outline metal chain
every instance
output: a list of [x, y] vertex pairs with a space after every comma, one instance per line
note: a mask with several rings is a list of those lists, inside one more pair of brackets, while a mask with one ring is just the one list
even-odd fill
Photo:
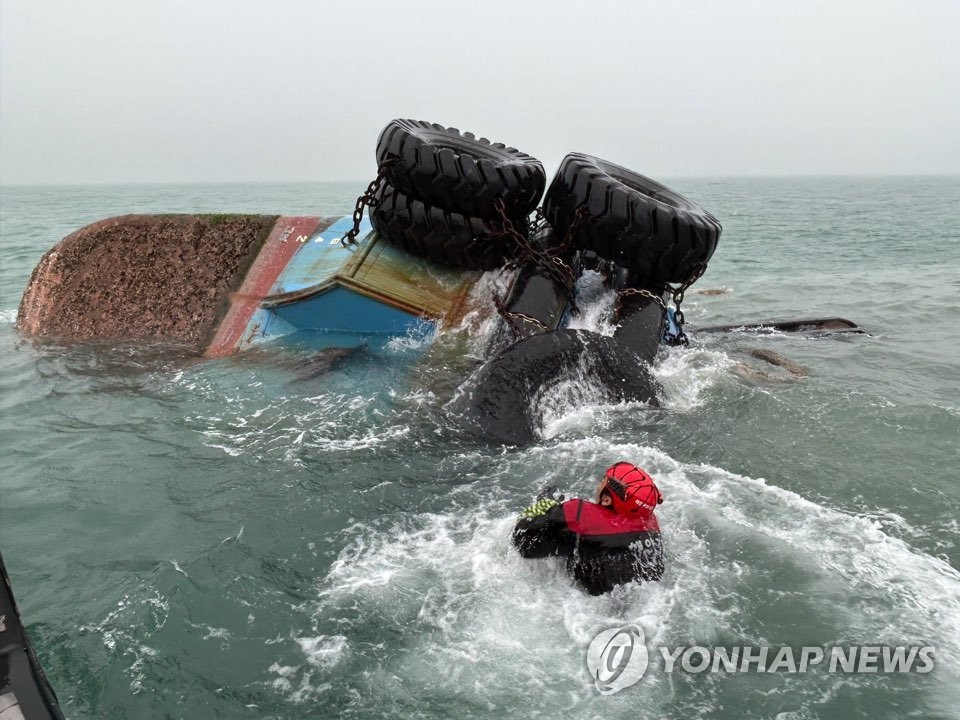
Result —
[[684, 299], [685, 291], [703, 275], [707, 268], [706, 263], [698, 262], [694, 267], [690, 277], [683, 284], [676, 288], [666, 286], [671, 295], [675, 306], [674, 318], [680, 332], [680, 337], [684, 339], [683, 326], [685, 322], [685, 317], [681, 309], [681, 305]]
[[564, 251], [570, 250], [574, 245], [574, 238], [581, 225], [589, 216], [589, 211], [585, 205], [581, 205], [575, 212], [573, 220], [567, 230], [558, 248]]
[[370, 182], [365, 192], [357, 199], [355, 208], [353, 212], [353, 227], [339, 239], [342, 246], [346, 247], [356, 244], [365, 207], [375, 208], [378, 204], [376, 196], [386, 176], [386, 170], [397, 162], [399, 158], [395, 156], [387, 156], [379, 166], [377, 175], [374, 180]]
[[[521, 242], [520, 246], [529, 258], [545, 269], [560, 282], [575, 282], [572, 270], [557, 256], [573, 247], [573, 240], [583, 221], [590, 216], [586, 206], [582, 205], [577, 209], [573, 220], [567, 230], [562, 241], [551, 251], [538, 251], [526, 243]], [[687, 339], [683, 329], [685, 318], [682, 307], [686, 290], [702, 276], [707, 268], [706, 263], [698, 262], [694, 266], [689, 278], [679, 286], [675, 287], [668, 285], [664, 289], [670, 294], [674, 304], [674, 320], [679, 331], [678, 340], [687, 345]], [[620, 309], [626, 297], [639, 295], [653, 300], [666, 312], [667, 306], [662, 297], [645, 289], [631, 288], [618, 293], [615, 302], [615, 313], [619, 316]], [[531, 234], [539, 230], [544, 222], [542, 207], [536, 209], [531, 226]], [[560, 278], [551, 271], [551, 263], [558, 263], [565, 271]], [[571, 308], [574, 313], [578, 312], [571, 289]], [[506, 221], [505, 212], [501, 208], [502, 219]]]
[[534, 325], [543, 332], [549, 332], [550, 329], [541, 321], [536, 318], [526, 314], [507, 310], [503, 301], [500, 297], [494, 294], [493, 299], [494, 304], [498, 312], [508, 324], [515, 338], [521, 336], [521, 330], [516, 321], [520, 320], [528, 322]]
[[[549, 277], [567, 289], [571, 310], [575, 315], [579, 312], [574, 295], [576, 280], [573, 269], [560, 257], [570, 246], [570, 240], [586, 213], [586, 208], [580, 208], [574, 221], [561, 243], [555, 246], [544, 248], [535, 247], [528, 237], [518, 231], [507, 214], [506, 206], [502, 199], [497, 199], [495, 206], [499, 215], [500, 232], [493, 232], [493, 236], [505, 236], [513, 240], [521, 252], [521, 257], [511, 263], [512, 268], [518, 266], [524, 261], [531, 261], [547, 273]], [[535, 215], [534, 223], [542, 222], [542, 213], [539, 218]]]
[[[525, 235], [517, 230], [507, 213], [506, 205], [501, 198], [494, 203], [499, 216], [500, 231], [491, 234], [512, 238], [521, 252], [524, 260], [531, 260], [554, 280], [567, 288], [572, 314], [580, 313], [575, 298], [576, 278], [572, 269], [561, 257], [573, 244], [573, 240], [581, 224], [590, 215], [585, 205], [579, 207], [561, 242], [555, 246], [546, 248], [536, 248]], [[386, 176], [386, 170], [400, 159], [395, 156], [387, 156], [378, 167], [378, 173], [362, 195], [358, 197], [353, 214], [353, 227], [339, 240], [344, 247], [356, 244], [365, 208], [378, 206], [377, 194]], [[686, 290], [702, 276], [708, 266], [700, 261], [695, 266], [690, 278], [678, 287], [665, 286], [673, 300], [675, 308], [674, 317], [682, 340], [686, 339], [683, 329], [685, 317], [681, 307]], [[501, 299], [494, 295], [494, 303], [499, 313], [507, 320], [515, 334], [520, 334], [515, 319], [533, 323], [544, 331], [549, 330], [541, 321], [525, 314], [507, 311]], [[617, 294], [616, 310], [618, 314], [623, 301], [626, 297], [638, 295], [654, 300], [665, 312], [668, 308], [661, 297], [645, 289], [630, 288]], [[542, 207], [537, 207], [527, 233], [531, 236], [541, 229], [545, 222]], [[509, 264], [516, 268], [522, 261], [518, 259]]]
[[658, 304], [666, 312], [667, 306], [662, 297], [645, 289], [629, 288], [617, 293], [615, 304], [616, 310], [616, 314], [619, 315], [619, 311], [625, 298], [632, 296], [640, 296], [649, 298]]
[[[690, 343], [684, 331], [685, 318], [681, 307], [684, 297], [685, 291], [702, 276], [706, 269], [706, 264], [701, 262], [695, 265], [690, 277], [678, 287], [666, 286], [664, 290], [670, 294], [674, 303], [674, 322], [677, 328], [675, 343], [686, 346]], [[629, 288], [617, 293], [614, 311], [615, 317], [619, 317], [624, 300], [631, 296], [639, 296], [649, 298], [658, 304], [664, 312], [668, 312], [668, 308], [662, 297], [646, 289], [640, 288]]]

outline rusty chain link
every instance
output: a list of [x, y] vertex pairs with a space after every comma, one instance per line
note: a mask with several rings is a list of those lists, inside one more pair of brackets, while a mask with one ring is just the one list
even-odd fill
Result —
[[[686, 346], [689, 342], [684, 330], [685, 319], [681, 307], [684, 297], [685, 291], [702, 276], [707, 267], [705, 263], [697, 262], [689, 278], [679, 286], [675, 287], [668, 285], [664, 286], [664, 291], [670, 294], [674, 304], [674, 322], [677, 328], [676, 343]], [[614, 317], [619, 318], [624, 300], [628, 297], [635, 296], [647, 297], [657, 303], [666, 314], [668, 308], [662, 296], [643, 288], [629, 288], [617, 293], [615, 302]]]
[[514, 338], [520, 337], [521, 333], [521, 329], [517, 323], [517, 320], [528, 322], [534, 325], [542, 332], [549, 332], [550, 329], [541, 321], [536, 318], [526, 314], [507, 310], [503, 301], [495, 292], [493, 295], [493, 302], [498, 312], [504, 319], [510, 328]]
[[685, 291], [703, 275], [707, 268], [706, 262], [698, 262], [694, 267], [690, 277], [683, 284], [676, 288], [667, 286], [667, 289], [670, 293], [673, 299], [675, 309], [674, 314], [674, 318], [680, 333], [680, 337], [685, 339], [685, 335], [683, 332], [683, 326], [685, 322], [685, 317], [681, 309], [681, 305], [684, 299]]
[[365, 207], [376, 207], [378, 203], [376, 196], [386, 176], [386, 170], [397, 162], [399, 158], [395, 156], [387, 156], [379, 166], [377, 174], [374, 180], [370, 182], [366, 190], [357, 200], [353, 215], [353, 227], [339, 239], [343, 248], [356, 244], [360, 229]]
[[541, 208], [537, 209], [527, 235], [518, 231], [507, 213], [505, 203], [501, 200], [496, 200], [495, 206], [500, 216], [499, 223], [501, 228], [499, 232], [493, 232], [494, 236], [505, 236], [513, 240], [520, 252], [519, 257], [510, 263], [507, 267], [515, 268], [527, 261], [533, 262], [537, 267], [545, 271], [548, 276], [566, 289], [572, 314], [578, 314], [579, 310], [575, 297], [576, 276], [572, 267], [562, 259], [562, 255], [566, 253], [572, 245], [572, 238], [587, 212], [585, 207], [579, 208], [574, 220], [561, 242], [554, 245], [545, 247], [535, 245], [529, 237], [543, 226], [544, 220]]
[[615, 315], [618, 316], [623, 302], [627, 297], [636, 296], [646, 297], [657, 303], [665, 313], [667, 310], [667, 306], [662, 297], [646, 289], [640, 288], [629, 288], [617, 293], [615, 304]]

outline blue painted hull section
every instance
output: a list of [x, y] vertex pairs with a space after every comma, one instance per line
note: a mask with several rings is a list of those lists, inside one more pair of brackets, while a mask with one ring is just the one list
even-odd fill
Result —
[[434, 323], [385, 304], [341, 286], [335, 286], [329, 290], [298, 302], [277, 306], [272, 310], [279, 318], [299, 330], [324, 330], [334, 332], [366, 333], [398, 335], [414, 332], [431, 332], [435, 327]]
[[[351, 257], [353, 253], [361, 251], [361, 245], [345, 248], [340, 244], [340, 238], [353, 227], [352, 217], [343, 217], [326, 229], [313, 235], [304, 242], [290, 262], [277, 279], [271, 290], [271, 295], [299, 292], [316, 285], [325, 279], [334, 276]], [[373, 228], [365, 217], [361, 223], [360, 238], [365, 238]]]
[[[257, 308], [248, 315], [244, 329], [235, 342], [235, 350], [240, 351], [262, 343], [282, 339], [300, 344], [306, 335], [316, 335], [310, 344], [315, 347], [365, 347], [375, 350], [384, 346], [393, 337], [408, 335], [421, 336], [432, 334], [444, 318], [462, 313], [467, 293], [480, 274], [441, 267], [421, 258], [417, 258], [378, 239], [366, 219], [361, 225], [358, 244], [345, 248], [339, 240], [353, 225], [352, 217], [344, 217], [328, 226], [322, 222], [314, 224], [323, 230], [296, 232], [304, 223], [287, 222], [271, 248], [274, 256], [282, 258], [283, 263], [259, 297]], [[238, 294], [238, 302], [249, 302], [248, 295]], [[295, 243], [294, 248], [282, 244]]]

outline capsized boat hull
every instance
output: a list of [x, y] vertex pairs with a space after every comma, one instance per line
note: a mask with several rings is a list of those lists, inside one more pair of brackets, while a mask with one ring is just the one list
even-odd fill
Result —
[[482, 273], [444, 267], [385, 243], [364, 221], [357, 244], [345, 248], [339, 240], [354, 223], [348, 216], [335, 221], [317, 216], [213, 215], [140, 215], [105, 219], [74, 232], [45, 254], [32, 275], [19, 309], [17, 328], [28, 334], [68, 341], [151, 341], [183, 346], [208, 357], [225, 357], [289, 335], [311, 332], [318, 347], [351, 347], [382, 344], [386, 338], [413, 332], [428, 333], [442, 322], [455, 323], [466, 311], [469, 291]]

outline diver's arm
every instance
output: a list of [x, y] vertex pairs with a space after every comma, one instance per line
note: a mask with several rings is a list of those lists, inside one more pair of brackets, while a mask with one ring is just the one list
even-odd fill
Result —
[[512, 539], [520, 554], [526, 558], [538, 558], [553, 555], [567, 555], [572, 551], [572, 545], [566, 536], [571, 533], [566, 527], [562, 505], [557, 500], [550, 498], [542, 498], [529, 507], [523, 510], [513, 532]]
[[646, 535], [636, 546], [639, 562], [640, 578], [649, 581], [660, 581], [665, 570], [662, 539], [659, 531]]

